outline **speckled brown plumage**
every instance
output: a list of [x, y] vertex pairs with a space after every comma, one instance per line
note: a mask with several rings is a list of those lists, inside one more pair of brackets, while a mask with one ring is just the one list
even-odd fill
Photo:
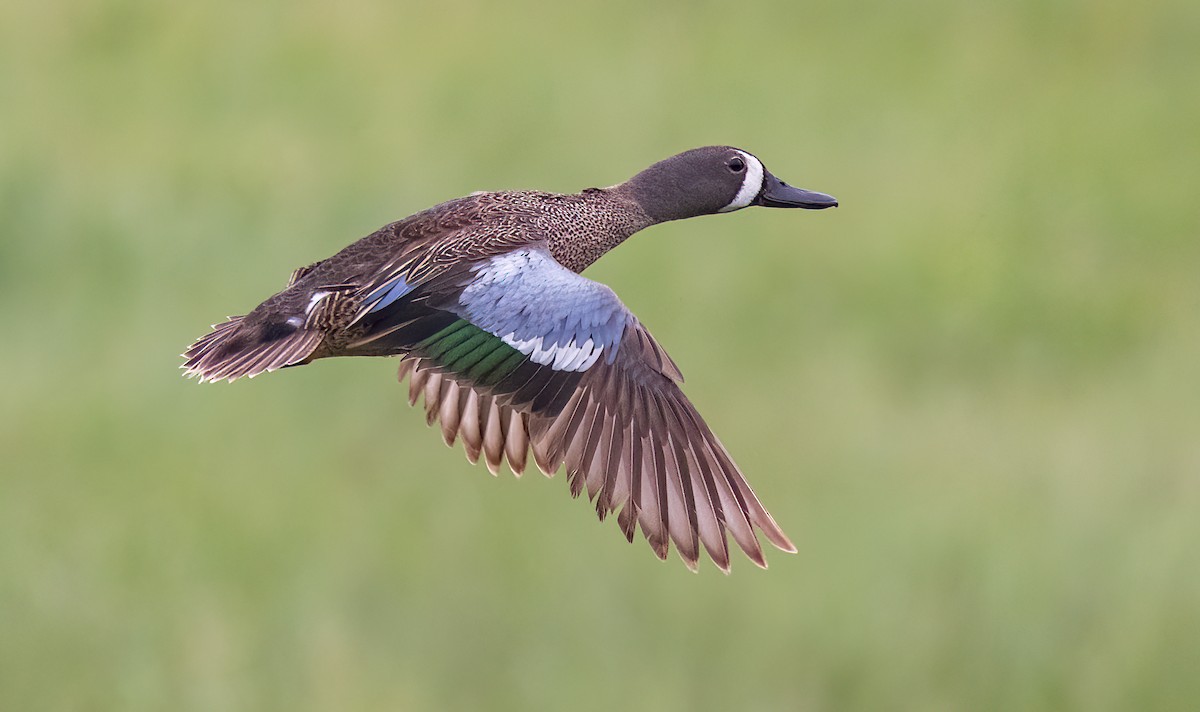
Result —
[[658, 222], [740, 209], [752, 205], [822, 208], [837, 204], [831, 197], [790, 187], [766, 172], [759, 160], [739, 149], [718, 146], [692, 150], [658, 163], [617, 187], [586, 189], [576, 194], [518, 191], [481, 193], [443, 203], [381, 228], [326, 259], [294, 271], [285, 288], [248, 313], [218, 325], [184, 352], [186, 373], [211, 381], [235, 379], [332, 356], [401, 356], [400, 378], [408, 377], [411, 402], [423, 396], [429, 424], [439, 422], [447, 444], [461, 441], [471, 461], [483, 458], [494, 474], [505, 460], [518, 475], [526, 466], [529, 453], [547, 476], [564, 468], [573, 496], [587, 492], [602, 520], [612, 512], [629, 540], [639, 527], [657, 555], [665, 559], [673, 541], [683, 561], [694, 570], [702, 547], [722, 571], [729, 571], [728, 533], [755, 564], [766, 565], [755, 530], [784, 552], [796, 550], [757, 498], [729, 454], [681, 391], [682, 375], [665, 351], [608, 288], [576, 275], [636, 232]]

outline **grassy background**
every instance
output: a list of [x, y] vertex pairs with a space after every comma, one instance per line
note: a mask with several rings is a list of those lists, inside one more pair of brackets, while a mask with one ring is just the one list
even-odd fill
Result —
[[[975, 3], [530, 3], [46, 1], [0, 7], [0, 360], [6, 375], [0, 415], [0, 710], [547, 709], [770, 710], [1195, 709], [1200, 702], [1200, 209], [1200, 5], [1190, 0]], [[783, 179], [840, 197], [836, 212], [752, 211], [656, 227], [608, 257], [588, 274], [615, 287], [689, 374], [688, 390], [800, 549], [762, 572], [740, 559], [730, 577], [658, 562], [643, 543], [630, 547], [557, 480], [492, 478], [444, 446], [405, 403], [390, 361], [333, 361], [230, 386], [200, 387], [179, 377], [177, 354], [211, 322], [254, 305], [304, 265], [395, 218], [471, 190], [526, 186], [567, 191], [618, 182], [655, 159], [707, 142], [752, 149]]]

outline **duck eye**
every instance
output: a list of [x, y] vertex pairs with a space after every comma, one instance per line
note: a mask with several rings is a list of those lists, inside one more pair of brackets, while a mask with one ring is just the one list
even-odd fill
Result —
[[736, 157], [727, 162], [727, 166], [733, 173], [739, 173], [745, 169], [745, 162], [740, 158]]

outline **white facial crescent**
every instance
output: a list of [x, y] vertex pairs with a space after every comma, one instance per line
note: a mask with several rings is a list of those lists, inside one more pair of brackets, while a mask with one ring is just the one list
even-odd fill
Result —
[[728, 212], [747, 207], [759, 193], [762, 189], [765, 171], [761, 162], [754, 156], [742, 151], [736, 151], [744, 158], [746, 165], [746, 172], [741, 186], [738, 193], [730, 203], [718, 212]]

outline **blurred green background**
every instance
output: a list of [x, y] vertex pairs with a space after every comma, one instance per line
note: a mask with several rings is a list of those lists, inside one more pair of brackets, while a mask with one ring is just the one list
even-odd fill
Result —
[[[1192, 0], [860, 3], [266, 3], [9, 2], [0, 9], [0, 352], [6, 378], [0, 405], [0, 710], [656, 709], [770, 710], [1195, 709], [1200, 705], [1200, 208], [1200, 5]], [[782, 179], [840, 197], [836, 212], [751, 211], [660, 226], [638, 236], [588, 273], [614, 287], [680, 362], [692, 396], [801, 551], [769, 555], [769, 572], [736, 559], [732, 576], [661, 562], [568, 496], [563, 479], [491, 477], [446, 447], [406, 403], [390, 360], [328, 361], [238, 384], [201, 387], [180, 377], [178, 353], [214, 321], [244, 311], [283, 285], [289, 273], [389, 221], [475, 189], [607, 186], [680, 149], [725, 142], [753, 150]]]

